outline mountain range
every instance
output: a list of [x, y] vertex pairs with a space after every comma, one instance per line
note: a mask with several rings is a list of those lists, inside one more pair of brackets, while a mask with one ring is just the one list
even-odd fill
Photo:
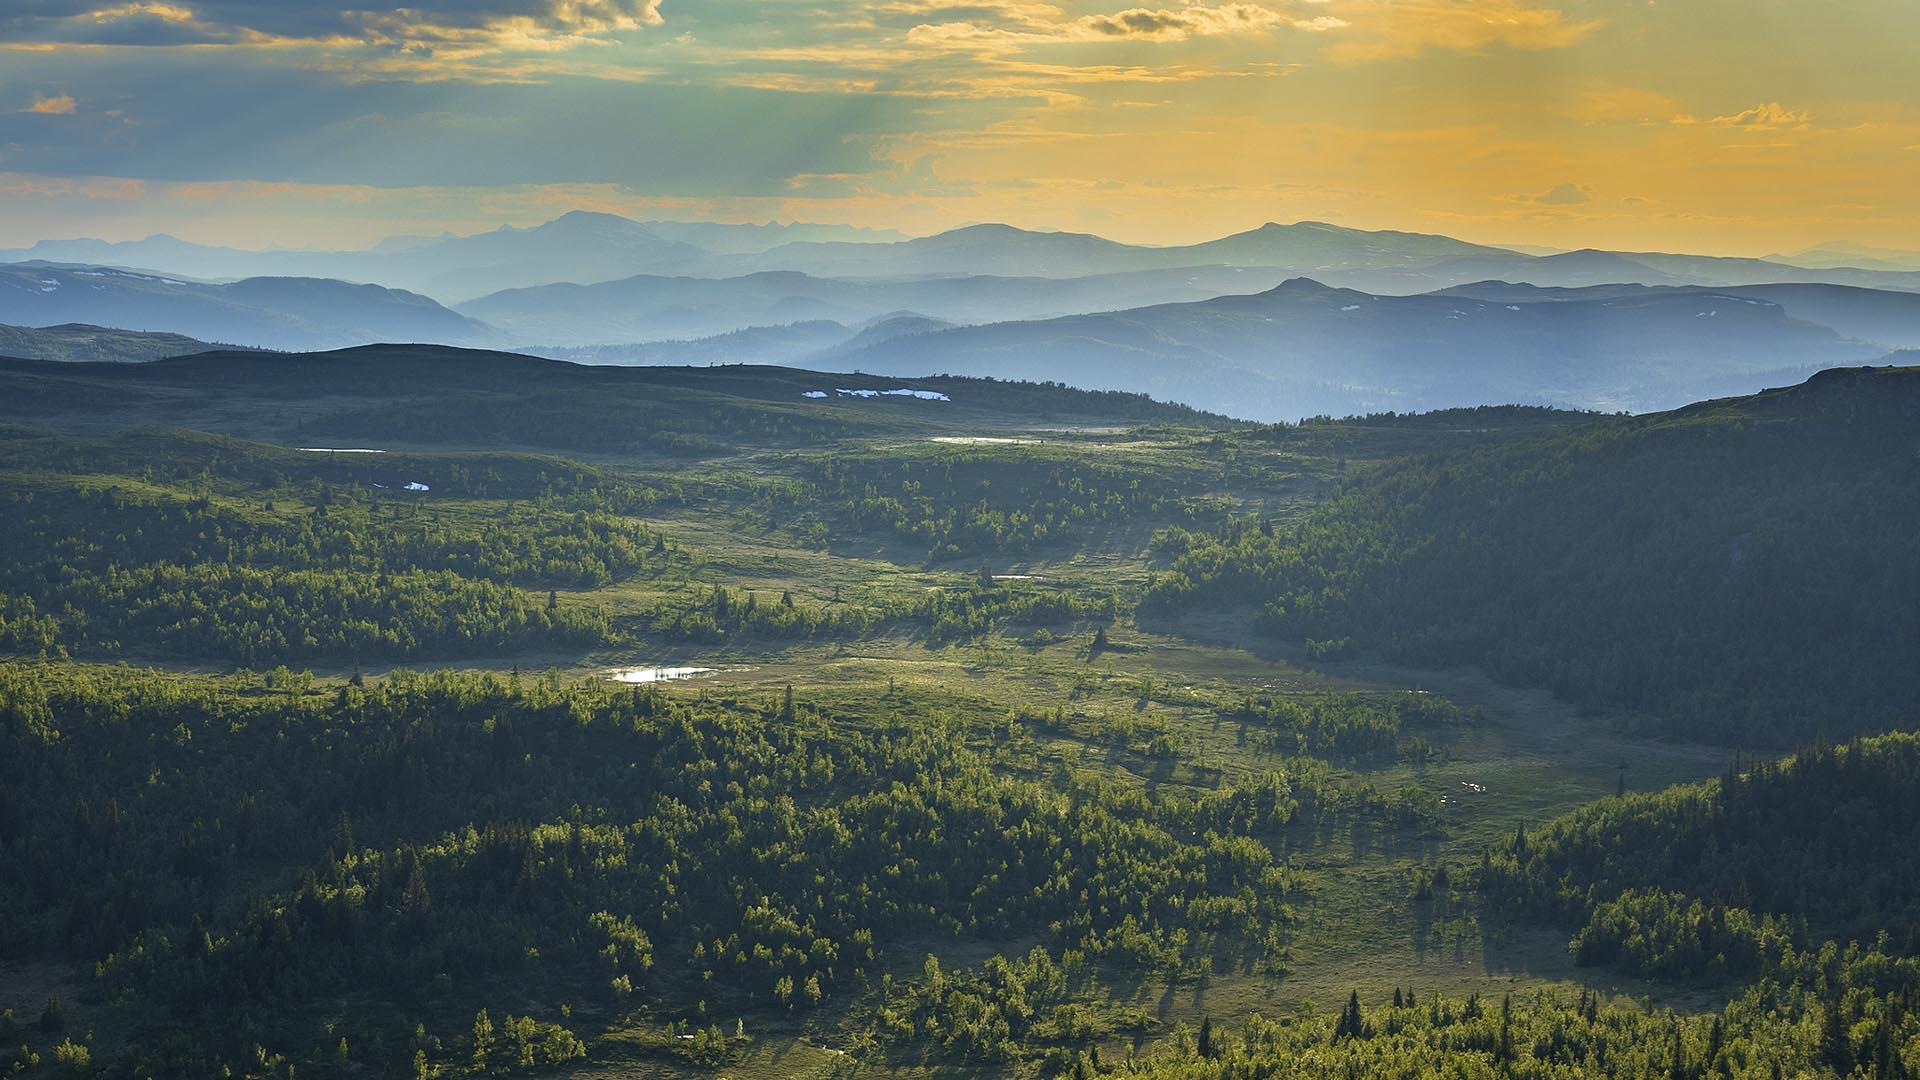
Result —
[[[1237, 416], [1267, 420], [1384, 411], [1417, 411], [1489, 403], [1523, 403], [1611, 411], [1646, 411], [1751, 390], [1821, 368], [1872, 361], [1896, 345], [1920, 341], [1920, 295], [1875, 294], [1856, 311], [1851, 292], [1833, 299], [1830, 287], [1797, 287], [1772, 300], [1766, 287], [1739, 289], [1609, 287], [1581, 290], [1546, 289], [1496, 282], [1409, 297], [1378, 296], [1298, 278], [1259, 294], [1053, 319], [956, 328], [841, 349], [812, 363], [848, 370], [1049, 378], [1091, 388], [1129, 390]], [[1855, 327], [1880, 326], [1884, 341], [1864, 341], [1794, 313], [1839, 309]]]
[[[1810, 260], [1856, 252], [1876, 265], [1807, 267], [1770, 259], [1587, 250], [1534, 254], [1425, 234], [1363, 231], [1314, 222], [1273, 224], [1201, 244], [1149, 248], [1085, 234], [978, 225], [912, 240], [830, 226], [642, 222], [578, 211], [533, 228], [505, 228], [470, 236], [398, 237], [361, 252], [235, 252], [160, 238], [128, 244], [42, 243], [27, 251], [167, 263], [160, 271], [36, 260], [0, 264], [0, 322], [41, 328], [73, 323], [282, 350], [326, 349], [379, 342], [419, 342], [506, 349], [603, 365], [798, 363], [831, 370], [1035, 379], [1143, 393], [1256, 420], [1512, 402], [1638, 412], [1736, 392], [1920, 345], [1920, 270], [1899, 269], [1903, 253], [1839, 247], [1808, 250]], [[210, 281], [253, 262], [336, 270], [340, 276], [262, 275]], [[149, 359], [185, 345], [129, 345], [121, 359]], [[399, 286], [424, 282], [457, 304]]]
[[374, 341], [431, 341], [457, 344], [480, 342], [491, 335], [487, 328], [421, 295], [375, 285], [358, 285], [327, 279], [261, 277], [220, 284], [100, 267], [23, 263], [0, 266], [0, 323], [39, 327], [70, 323], [179, 334], [203, 340], [286, 349], [337, 347]]
[[[467, 236], [395, 237], [365, 250], [243, 250], [196, 245], [166, 235], [116, 244], [94, 240], [49, 241], [0, 253], [0, 262], [37, 261], [112, 266], [180, 277], [226, 280], [264, 276], [327, 277], [409, 290], [455, 305], [505, 290], [559, 283], [588, 285], [638, 276], [732, 278], [774, 270], [850, 279], [949, 278], [956, 277], [1083, 278], [1151, 271], [1236, 268], [1275, 272], [1263, 288], [1293, 275], [1377, 293], [1409, 294], [1494, 278], [1548, 287], [1612, 283], [1733, 285], [1794, 281], [1920, 291], [1920, 255], [1839, 245], [1806, 250], [1804, 263], [1785, 256], [1749, 259], [1652, 252], [1571, 251], [1542, 255], [1430, 234], [1361, 230], [1321, 222], [1273, 223], [1203, 243], [1167, 246], [1128, 244], [1089, 234], [1026, 230], [1002, 224], [979, 224], [918, 238], [835, 225], [636, 221], [610, 214], [575, 211], [535, 227], [507, 227]], [[1114, 309], [1148, 300], [1115, 295], [1082, 310]]]

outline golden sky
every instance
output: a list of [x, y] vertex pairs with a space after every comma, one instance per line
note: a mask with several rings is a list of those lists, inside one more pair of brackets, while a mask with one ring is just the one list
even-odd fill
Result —
[[979, 221], [1086, 231], [1144, 243], [1201, 240], [1278, 219], [1442, 232], [1484, 242], [1763, 254], [1836, 240], [1920, 250], [1920, 3], [1910, 0], [1275, 0], [1128, 7], [1082, 0], [713, 0], [442, 0], [338, 9], [270, 0], [38, 0], [0, 18], [0, 246], [51, 236], [137, 237], [158, 231], [234, 246], [362, 244], [388, 234], [477, 230], [585, 207], [643, 217], [835, 221], [922, 233]]

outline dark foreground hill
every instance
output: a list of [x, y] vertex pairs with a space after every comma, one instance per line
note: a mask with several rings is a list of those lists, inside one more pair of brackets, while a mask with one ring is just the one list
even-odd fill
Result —
[[1352, 647], [1423, 665], [1473, 664], [1511, 682], [1544, 686], [1577, 701], [1622, 705], [1658, 713], [1670, 726], [1749, 746], [1814, 736], [1912, 726], [1920, 687], [1920, 563], [1911, 553], [1920, 520], [1920, 367], [1822, 371], [1802, 385], [1643, 417], [1603, 419], [1580, 432], [1478, 451], [1408, 459], [1363, 475], [1305, 522], [1284, 529], [1235, 528], [1214, 536], [1175, 535], [1173, 569], [1149, 592], [1148, 605], [1165, 611], [1258, 599], [1267, 628], [1330, 653]]
[[1036, 425], [1128, 425], [1153, 421], [1218, 427], [1227, 421], [1139, 395], [1078, 390], [1056, 385], [942, 377], [910, 379], [815, 372], [763, 366], [679, 367], [595, 367], [514, 354], [430, 346], [379, 345], [321, 353], [212, 352], [136, 366], [0, 360], [0, 419], [86, 429], [169, 424], [305, 446], [518, 446], [591, 452], [723, 452], [746, 447], [815, 444], [860, 434], [910, 433], [967, 435]]
[[0, 325], [0, 356], [30, 359], [75, 362], [142, 362], [214, 350], [218, 346], [179, 334], [122, 330], [83, 324], [64, 324], [46, 327]]

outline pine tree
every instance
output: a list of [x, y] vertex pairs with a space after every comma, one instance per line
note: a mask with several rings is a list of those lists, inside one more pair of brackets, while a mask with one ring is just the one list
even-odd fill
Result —
[[45, 1033], [53, 1033], [61, 1031], [65, 1025], [64, 1009], [58, 993], [49, 996], [40, 1018], [39, 1023], [40, 1030]]
[[1836, 1073], [1844, 1077], [1851, 1071], [1853, 1064], [1853, 1051], [1839, 1001], [1833, 1001], [1825, 1009], [1820, 1043], [1821, 1057]]
[[1216, 1054], [1216, 1050], [1213, 1044], [1213, 1028], [1210, 1016], [1205, 1016], [1203, 1020], [1198, 1033], [1197, 1049], [1200, 1056], [1206, 1058], [1213, 1058]]
[[480, 1008], [473, 1022], [473, 1040], [474, 1044], [472, 1056], [473, 1065], [477, 1069], [485, 1069], [493, 1037], [493, 1026], [485, 1008]]
[[1350, 993], [1349, 1000], [1336, 1024], [1334, 1037], [1336, 1041], [1351, 1038], [1366, 1038], [1370, 1033], [1366, 1027], [1356, 990]]
[[1512, 1030], [1512, 1001], [1510, 992], [1504, 996], [1501, 1008], [1501, 1024], [1496, 1052], [1497, 1060], [1504, 1062], [1513, 1061]]

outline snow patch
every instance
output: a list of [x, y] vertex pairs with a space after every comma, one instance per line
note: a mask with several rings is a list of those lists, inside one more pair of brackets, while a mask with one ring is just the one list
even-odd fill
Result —
[[715, 669], [704, 667], [681, 666], [683, 667], [641, 667], [624, 669], [613, 672], [609, 676], [613, 681], [635, 684], [651, 683], [692, 678], [701, 675], [712, 673]]
[[[883, 396], [910, 397], [920, 400], [948, 402], [952, 399], [946, 394], [940, 392], [907, 388], [898, 388], [885, 390], [836, 388], [831, 394], [840, 396], [871, 399]], [[832, 396], [825, 390], [812, 390], [801, 393], [803, 397], [817, 399]]]
[[1349, 312], [1359, 310], [1360, 305], [1356, 304], [1344, 305], [1340, 310], [1344, 312]]

